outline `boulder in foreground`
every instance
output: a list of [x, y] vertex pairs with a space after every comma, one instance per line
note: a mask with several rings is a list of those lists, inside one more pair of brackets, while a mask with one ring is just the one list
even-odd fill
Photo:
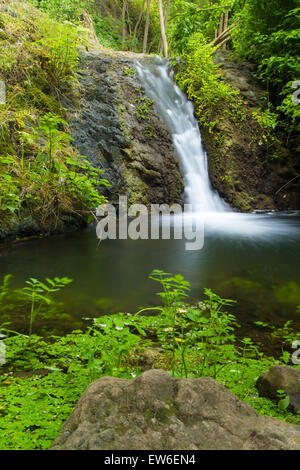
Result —
[[127, 380], [109, 377], [101, 378], [90, 385], [80, 399], [74, 412], [67, 421], [51, 449], [60, 450], [176, 450], [263, 449], [272, 450], [279, 449], [300, 449], [300, 426], [293, 426], [275, 419], [260, 416], [247, 404], [241, 401], [216, 381], [208, 377], [196, 379], [174, 379], [167, 372], [160, 370], [149, 370], [134, 380]]

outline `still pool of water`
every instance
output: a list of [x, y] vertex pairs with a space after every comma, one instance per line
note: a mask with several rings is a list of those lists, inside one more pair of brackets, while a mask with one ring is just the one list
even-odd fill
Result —
[[276, 324], [292, 319], [299, 327], [300, 317], [296, 307], [300, 304], [300, 218], [298, 214], [255, 215], [230, 213], [226, 215], [218, 214], [214, 217], [208, 217], [205, 226], [204, 247], [198, 251], [185, 251], [185, 240], [108, 240], [98, 243], [94, 227], [71, 234], [10, 244], [0, 247], [0, 277], [10, 272], [14, 277], [13, 285], [20, 288], [29, 277], [35, 277], [42, 280], [46, 277], [67, 276], [75, 281], [59, 295], [74, 322], [84, 317], [123, 311], [136, 312], [140, 307], [159, 304], [160, 300], [156, 293], [159, 286], [147, 277], [154, 268], [162, 269], [172, 273], [180, 273], [192, 283], [191, 300], [203, 299], [203, 287], [209, 287], [221, 296], [237, 300], [232, 312], [236, 314], [240, 323], [251, 328], [254, 321], [261, 320]]

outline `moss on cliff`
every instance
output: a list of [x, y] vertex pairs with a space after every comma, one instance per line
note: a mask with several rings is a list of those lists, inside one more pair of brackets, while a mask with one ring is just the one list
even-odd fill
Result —
[[295, 160], [283, 143], [283, 137], [276, 133], [276, 117], [269, 106], [266, 93], [253, 77], [251, 65], [247, 63], [239, 64], [226, 52], [221, 52], [215, 58], [212, 47], [204, 44], [200, 49], [198, 43], [191, 42], [189, 53], [185, 59], [181, 61], [178, 68], [177, 79], [181, 87], [186, 90], [188, 96], [194, 103], [202, 135], [203, 143], [208, 155], [210, 177], [214, 188], [218, 190], [221, 196], [234, 207], [243, 211], [250, 211], [254, 209], [295, 209], [300, 205], [298, 180], [289, 184], [296, 172]]

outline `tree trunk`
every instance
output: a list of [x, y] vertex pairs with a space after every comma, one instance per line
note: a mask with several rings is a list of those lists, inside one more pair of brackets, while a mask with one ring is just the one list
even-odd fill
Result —
[[140, 23], [141, 23], [144, 11], [144, 7], [145, 7], [146, 0], [143, 0], [143, 2], [140, 14], [134, 29], [134, 33], [133, 38], [134, 36], [134, 41], [135, 41], [138, 29], [139, 29]]
[[223, 12], [220, 16], [220, 21], [219, 32], [219, 36], [221, 35], [224, 30], [223, 26], [224, 22], [224, 16]]
[[150, 8], [151, 0], [147, 0], [147, 7], [145, 25], [144, 35], [143, 48], [143, 53], [146, 53], [147, 48], [148, 36], [149, 29], [150, 15]]
[[[229, 11], [226, 11], [224, 19], [224, 25], [223, 30], [226, 31], [228, 27]], [[223, 49], [226, 50], [226, 41], [223, 46]]]
[[132, 35], [131, 20], [130, 21], [129, 7], [129, 3], [127, 3], [127, 7], [126, 11], [127, 15], [127, 24], [129, 35], [130, 36]]
[[127, 0], [123, 0], [122, 17], [122, 47], [123, 51], [125, 47], [126, 35], [127, 31], [126, 24], [126, 16], [127, 4]]
[[[169, 16], [171, 3], [171, 0], [166, 0], [165, 17], [164, 19], [165, 31], [167, 30]], [[162, 41], [160, 38], [159, 47], [159, 54], [161, 55], [163, 52], [163, 46]]]
[[167, 29], [169, 16], [171, 4], [171, 0], [166, 0], [165, 16], [165, 20], [164, 22], [165, 26], [165, 30]]
[[162, 0], [158, 0], [159, 17], [160, 19], [161, 36], [163, 47], [165, 57], [168, 57], [168, 47], [166, 34], [165, 29], [164, 15], [163, 14]]
[[211, 42], [209, 44], [213, 46], [216, 46], [220, 44], [225, 38], [230, 37], [231, 32], [238, 27], [239, 23], [236, 22], [236, 23], [231, 24], [228, 28], [219, 35]]

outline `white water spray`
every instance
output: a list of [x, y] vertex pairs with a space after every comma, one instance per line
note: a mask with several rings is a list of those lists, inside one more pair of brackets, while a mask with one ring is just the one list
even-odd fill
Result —
[[192, 204], [193, 208], [200, 208], [201, 212], [222, 212], [230, 210], [226, 203], [221, 199], [217, 192], [212, 189], [210, 182], [208, 173], [207, 156], [202, 146], [201, 137], [197, 121], [194, 115], [193, 105], [174, 82], [172, 75], [169, 74], [169, 65], [165, 60], [157, 59], [156, 63], [151, 66], [145, 67], [138, 63], [136, 67], [139, 76], [145, 88], [148, 95], [154, 100], [155, 104], [163, 118], [165, 123], [171, 132], [175, 150], [180, 162], [185, 186], [184, 198], [186, 203]]

